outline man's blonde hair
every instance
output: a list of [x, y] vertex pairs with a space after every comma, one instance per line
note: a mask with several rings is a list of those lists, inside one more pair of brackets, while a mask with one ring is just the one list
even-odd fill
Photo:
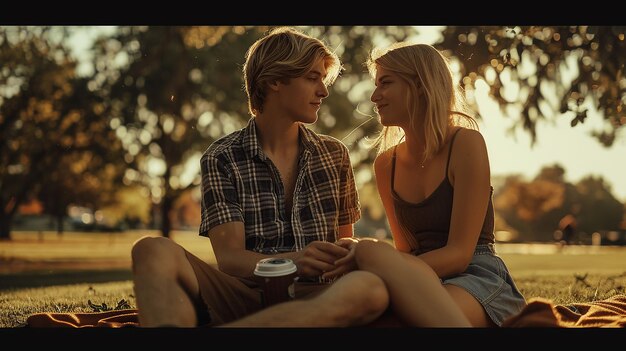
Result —
[[[469, 128], [478, 129], [475, 119], [467, 114], [469, 110], [464, 96], [458, 84], [454, 84], [448, 58], [432, 46], [425, 44], [411, 44], [404, 42], [399, 42], [383, 50], [379, 49], [374, 49], [366, 64], [371, 75], [375, 78], [378, 66], [394, 72], [410, 86], [406, 98], [406, 102], [410, 120], [410, 126], [414, 131], [418, 122], [419, 105], [425, 113], [423, 117], [424, 140], [425, 146], [424, 162], [432, 157], [443, 147], [450, 125], [462, 125]], [[384, 127], [374, 144], [378, 146], [378, 154], [401, 142], [404, 137], [404, 131], [398, 126]]]
[[338, 76], [342, 68], [338, 56], [333, 52], [320, 40], [309, 36], [289, 27], [279, 27], [274, 29], [266, 36], [256, 41], [248, 50], [246, 54], [246, 61], [243, 68], [243, 73], [248, 101], [249, 110], [252, 115], [262, 112], [266, 96], [268, 84], [278, 81], [288, 85], [290, 79], [300, 77], [306, 74], [319, 59], [323, 59], [327, 73], [324, 82], [327, 86], [331, 85]]

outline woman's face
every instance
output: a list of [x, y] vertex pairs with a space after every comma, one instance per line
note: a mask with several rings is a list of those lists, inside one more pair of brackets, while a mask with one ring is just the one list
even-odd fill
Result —
[[375, 82], [376, 88], [372, 94], [371, 101], [376, 104], [376, 109], [380, 117], [380, 122], [385, 126], [405, 126], [408, 122], [408, 115], [406, 96], [409, 88], [408, 84], [395, 73], [378, 66], [376, 73]]

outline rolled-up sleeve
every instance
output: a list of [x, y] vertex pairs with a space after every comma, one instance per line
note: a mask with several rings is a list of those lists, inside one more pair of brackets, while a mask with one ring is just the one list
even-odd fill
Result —
[[359, 220], [361, 216], [361, 208], [352, 166], [347, 148], [343, 147], [343, 156], [340, 165], [340, 203], [338, 225], [343, 225], [352, 224]]
[[203, 236], [208, 236], [208, 231], [215, 226], [225, 223], [235, 221], [243, 221], [242, 208], [238, 198], [237, 190], [229, 173], [225, 160], [221, 160], [215, 157], [204, 155], [201, 159], [200, 163], [202, 182], [201, 221], [199, 234]]

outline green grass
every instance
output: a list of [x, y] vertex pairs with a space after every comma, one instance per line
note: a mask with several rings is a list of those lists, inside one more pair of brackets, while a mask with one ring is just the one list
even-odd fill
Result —
[[[122, 299], [128, 303], [127, 308], [135, 308], [136, 304], [131, 281], [88, 284], [76, 284], [33, 288], [11, 289], [0, 292], [0, 327], [5, 328], [25, 326], [26, 319], [31, 313], [46, 312], [94, 312], [98, 310], [90, 306], [88, 302], [98, 305], [106, 304], [106, 309], [114, 309]], [[572, 274], [545, 275], [541, 274], [534, 276], [530, 275], [516, 278], [516, 283], [526, 298], [541, 297], [548, 298], [557, 303], [564, 304], [576, 302], [587, 302], [606, 298], [619, 293], [625, 293], [626, 279], [626, 272], [619, 274], [590, 274], [585, 277]]]
[[[114, 309], [121, 302], [125, 302], [125, 308], [136, 308], [130, 272], [130, 251], [133, 241], [145, 234], [129, 232], [116, 235], [67, 233], [63, 238], [50, 233], [44, 233], [42, 242], [38, 233], [18, 233], [11, 242], [0, 242], [0, 328], [22, 327], [31, 313], [45, 312], [93, 312], [99, 309]], [[546, 298], [560, 304], [599, 300], [618, 294], [624, 294], [626, 285], [626, 248], [573, 246], [561, 248], [555, 245], [508, 245], [498, 244], [498, 249], [510, 270], [519, 288], [527, 299], [538, 297]], [[210, 262], [215, 262], [208, 239], [199, 237], [194, 233], [175, 232], [172, 238], [193, 253]]]
[[[124, 308], [136, 308], [132, 285], [132, 281], [123, 281], [115, 282], [91, 284], [77, 284], [7, 290], [1, 292], [0, 305], [0, 327], [7, 328], [24, 326], [27, 318], [31, 313], [48, 312], [93, 312], [111, 309], [115, 309], [122, 300], [129, 303]], [[90, 302], [105, 309], [96, 309], [90, 306]]]

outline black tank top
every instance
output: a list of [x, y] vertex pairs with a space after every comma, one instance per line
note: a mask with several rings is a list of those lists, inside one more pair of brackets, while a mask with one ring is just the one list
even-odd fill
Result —
[[[454, 140], [460, 129], [454, 133], [450, 143], [444, 178], [438, 187], [429, 196], [419, 203], [411, 203], [404, 200], [396, 193], [394, 186], [396, 155], [396, 146], [393, 151], [392, 157], [391, 192], [393, 199], [395, 214], [398, 221], [408, 234], [398, 233], [406, 236], [406, 240], [410, 245], [412, 253], [416, 255], [446, 246], [449, 233], [452, 209], [454, 189], [448, 178], [448, 171]], [[491, 186], [490, 197], [486, 214], [478, 241], [478, 245], [486, 244], [495, 242], [494, 229], [493, 188]]]

